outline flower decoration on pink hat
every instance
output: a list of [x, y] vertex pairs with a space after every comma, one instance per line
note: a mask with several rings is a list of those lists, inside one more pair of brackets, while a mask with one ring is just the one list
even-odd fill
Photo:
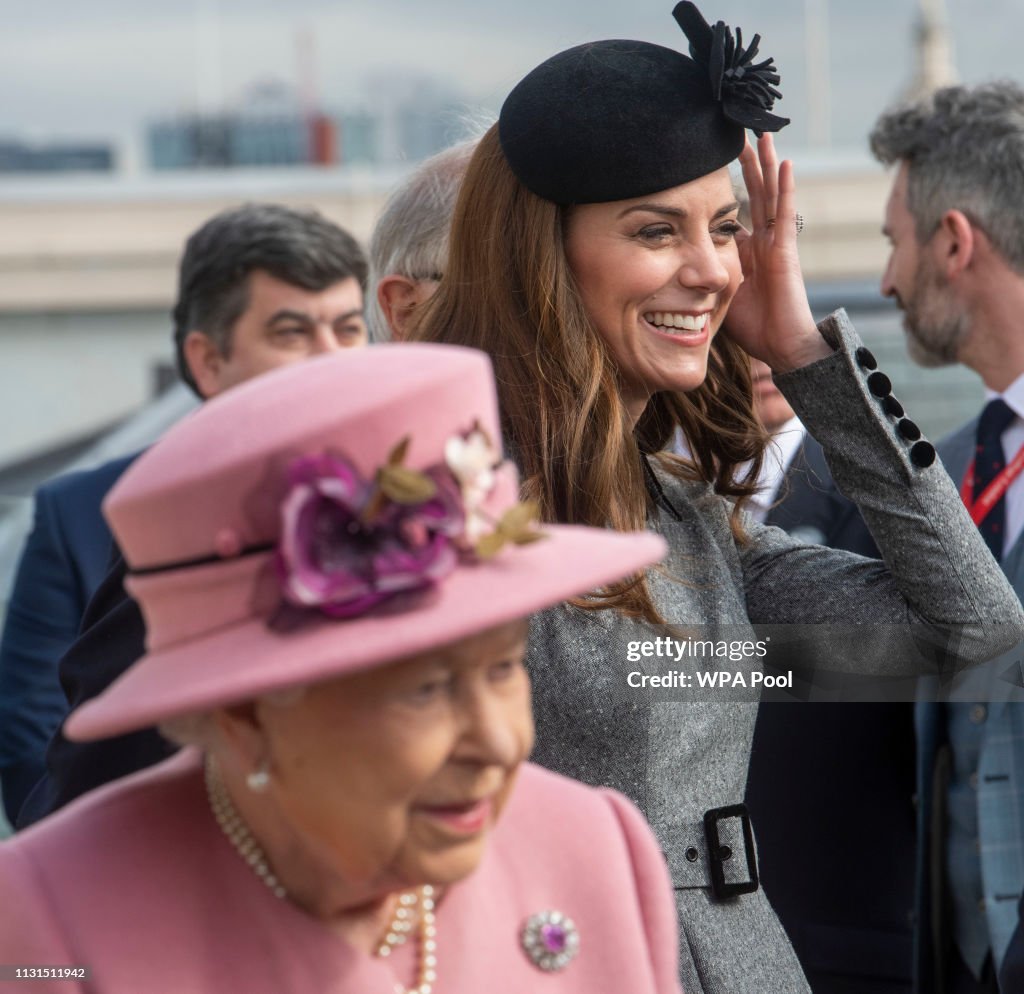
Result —
[[530, 504], [514, 504], [496, 522], [487, 515], [484, 505], [495, 484], [500, 457], [479, 425], [447, 441], [444, 463], [420, 471], [404, 465], [411, 440], [407, 437], [397, 444], [372, 479], [365, 479], [350, 461], [337, 453], [300, 457], [288, 468], [289, 491], [282, 505], [282, 532], [275, 562], [285, 600], [296, 607], [316, 608], [334, 618], [358, 616], [398, 593], [418, 590], [436, 583], [455, 570], [461, 556], [491, 557], [508, 543], [525, 544], [543, 537], [536, 528], [537, 508]]

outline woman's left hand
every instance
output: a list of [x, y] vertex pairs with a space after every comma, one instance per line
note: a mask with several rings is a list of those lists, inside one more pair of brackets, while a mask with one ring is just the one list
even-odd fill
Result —
[[776, 372], [785, 372], [829, 355], [832, 351], [815, 326], [802, 276], [796, 244], [795, 186], [791, 161], [786, 160], [779, 164], [771, 136], [767, 134], [758, 140], [756, 152], [748, 140], [740, 157], [743, 175], [749, 198], [752, 229], [737, 238], [744, 280], [730, 307], [724, 323], [724, 331], [749, 354], [765, 362]]

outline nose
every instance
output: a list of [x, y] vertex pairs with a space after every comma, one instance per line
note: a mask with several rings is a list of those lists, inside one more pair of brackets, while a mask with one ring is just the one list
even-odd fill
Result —
[[322, 321], [316, 323], [311, 343], [310, 355], [319, 355], [339, 351], [342, 347], [332, 325]]
[[510, 768], [525, 758], [532, 744], [532, 722], [529, 694], [510, 696], [486, 685], [474, 689], [464, 700], [462, 712], [462, 734], [460, 738], [459, 758], [485, 765], [495, 765]]
[[896, 297], [896, 290], [892, 276], [892, 255], [890, 254], [881, 278], [880, 291], [883, 297]]
[[687, 245], [685, 255], [679, 270], [678, 277], [680, 283], [687, 288], [702, 290], [709, 293], [719, 293], [727, 287], [730, 279], [729, 272], [722, 257], [722, 249], [708, 235], [698, 242]]

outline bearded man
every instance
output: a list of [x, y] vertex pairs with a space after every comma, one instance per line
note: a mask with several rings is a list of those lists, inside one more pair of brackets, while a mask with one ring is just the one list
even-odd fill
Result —
[[[881, 117], [871, 134], [871, 150], [882, 163], [897, 167], [882, 229], [892, 248], [880, 289], [902, 307], [910, 355], [923, 367], [962, 363], [982, 377], [987, 399], [981, 414], [936, 446], [996, 559], [1020, 595], [1024, 586], [1024, 317], [1024, 91], [1014, 83], [1002, 82], [981, 86], [944, 88], [923, 102], [894, 109]], [[1005, 676], [1009, 660], [970, 675], [960, 691], [937, 703], [934, 693], [923, 694], [917, 708], [919, 830], [916, 989], [922, 992], [997, 992], [996, 977], [1019, 919], [1018, 903], [1024, 883], [1024, 705], [1007, 699], [1020, 692]], [[901, 421], [912, 434], [917, 426]]]

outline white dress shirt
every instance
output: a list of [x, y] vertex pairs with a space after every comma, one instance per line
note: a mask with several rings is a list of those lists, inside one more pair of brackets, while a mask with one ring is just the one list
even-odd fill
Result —
[[758, 490], [747, 506], [748, 513], [760, 522], [764, 522], [779, 493], [787, 472], [801, 445], [806, 434], [806, 429], [795, 415], [775, 432], [765, 451], [761, 473], [758, 480]]
[[[750, 498], [745, 510], [757, 521], [763, 523], [776, 499], [787, 472], [801, 445], [806, 434], [806, 429], [797, 417], [793, 416], [776, 431], [765, 450], [757, 492]], [[677, 430], [670, 452], [685, 458], [690, 458], [689, 447], [681, 431]], [[742, 478], [747, 464], [736, 469], [736, 478]]]

